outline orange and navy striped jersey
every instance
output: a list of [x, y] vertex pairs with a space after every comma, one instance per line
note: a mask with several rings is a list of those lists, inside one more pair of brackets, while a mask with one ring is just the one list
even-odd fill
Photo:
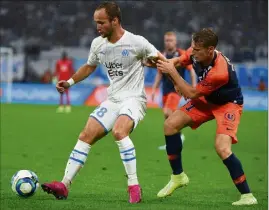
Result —
[[196, 73], [198, 77], [198, 83], [196, 89], [205, 96], [206, 100], [214, 104], [225, 104], [230, 102], [242, 105], [243, 103], [243, 97], [242, 93], [234, 67], [230, 62], [228, 58], [224, 56], [221, 52], [215, 50], [214, 54], [214, 58], [209, 66], [204, 66], [200, 63], [196, 61], [191, 53], [191, 47], [179, 58], [181, 65], [186, 66], [191, 64]]

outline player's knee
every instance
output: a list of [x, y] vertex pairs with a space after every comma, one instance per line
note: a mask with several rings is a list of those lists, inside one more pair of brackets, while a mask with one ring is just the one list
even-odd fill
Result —
[[176, 128], [176, 127], [171, 121], [167, 120], [165, 120], [164, 125], [164, 134], [167, 135], [173, 135], [177, 133], [178, 131]]
[[83, 141], [89, 144], [93, 144], [94, 140], [95, 140], [95, 136], [97, 136], [92, 132], [88, 131], [84, 129], [79, 135], [79, 140]]
[[230, 136], [223, 134], [217, 134], [215, 144], [215, 149], [220, 158], [223, 160], [230, 156], [232, 154], [231, 147], [231, 141], [232, 141]]
[[117, 139], [117, 141], [121, 140], [127, 136], [129, 135], [129, 133], [123, 130], [119, 129], [114, 129], [112, 130], [112, 134], [114, 137], [116, 141]]
[[230, 156], [232, 153], [231, 148], [227, 147], [228, 146], [224, 146], [217, 144], [215, 144], [215, 149], [220, 158], [223, 160]]
[[79, 138], [80, 140], [88, 143], [89, 139], [89, 136], [87, 132], [83, 131], [79, 134]]

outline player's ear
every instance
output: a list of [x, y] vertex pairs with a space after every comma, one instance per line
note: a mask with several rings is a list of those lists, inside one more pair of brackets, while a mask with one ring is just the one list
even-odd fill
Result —
[[209, 46], [211, 47], [208, 47], [208, 51], [211, 53], [214, 52], [215, 48], [213, 46]]
[[118, 21], [116, 17], [112, 19], [112, 25], [115, 26], [116, 26], [117, 22]]

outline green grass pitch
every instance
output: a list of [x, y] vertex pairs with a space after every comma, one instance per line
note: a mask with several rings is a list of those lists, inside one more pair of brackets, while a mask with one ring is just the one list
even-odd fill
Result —
[[239, 143], [233, 146], [233, 150], [240, 159], [242, 163], [250, 186], [259, 203], [258, 205], [249, 207], [234, 207], [230, 204], [239, 198], [239, 194], [233, 184], [225, 167], [214, 151], [215, 121], [210, 122], [202, 126], [196, 131], [186, 128], [184, 132], [186, 139], [183, 152], [183, 166], [190, 179], [190, 185], [178, 190], [171, 196], [165, 199], [158, 199], [156, 194], [169, 180], [171, 172], [165, 152], [156, 148], [164, 143], [163, 132], [163, 117], [160, 109], [149, 109], [145, 118], [131, 135], [136, 147], [139, 180], [143, 190], [143, 203], [132, 205], [127, 202], [126, 179], [123, 167], [116, 144], [110, 134], [100, 141], [93, 147], [83, 168], [75, 179], [67, 200], [55, 200], [53, 196], [47, 194], [39, 189], [33, 197], [27, 199], [23, 199], [17, 196], [11, 191], [10, 180], [13, 174], [20, 169], [29, 169], [36, 172], [41, 183], [54, 180], [61, 180], [68, 157], [76, 142], [79, 133], [93, 108], [87, 107], [74, 107], [71, 114], [55, 114], [56, 106], [12, 105], [5, 105], [1, 104], [1, 209], [5, 210], [14, 209], [40, 209], [61, 210], [88, 209], [155, 210], [164, 210], [180, 209], [184, 210], [199, 209], [205, 210], [214, 209], [267, 209], [268, 177], [267, 159], [268, 150], [267, 130], [268, 132], [267, 112], [244, 112], [241, 121], [238, 133]]

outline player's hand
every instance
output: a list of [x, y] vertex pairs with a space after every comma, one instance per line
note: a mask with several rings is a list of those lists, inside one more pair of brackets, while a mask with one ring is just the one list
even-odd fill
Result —
[[166, 62], [159, 60], [158, 59], [157, 66], [158, 70], [159, 70], [163, 73], [169, 74], [171, 75], [175, 70], [176, 72], [175, 66], [174, 68], [174, 64], [171, 60], [167, 60], [167, 62]]
[[147, 59], [143, 61], [143, 65], [149, 67], [156, 67], [156, 63], [152, 62], [152, 60], [148, 59]]
[[63, 80], [59, 81], [56, 85], [56, 88], [59, 93], [62, 93], [71, 86], [69, 84], [67, 81]]

